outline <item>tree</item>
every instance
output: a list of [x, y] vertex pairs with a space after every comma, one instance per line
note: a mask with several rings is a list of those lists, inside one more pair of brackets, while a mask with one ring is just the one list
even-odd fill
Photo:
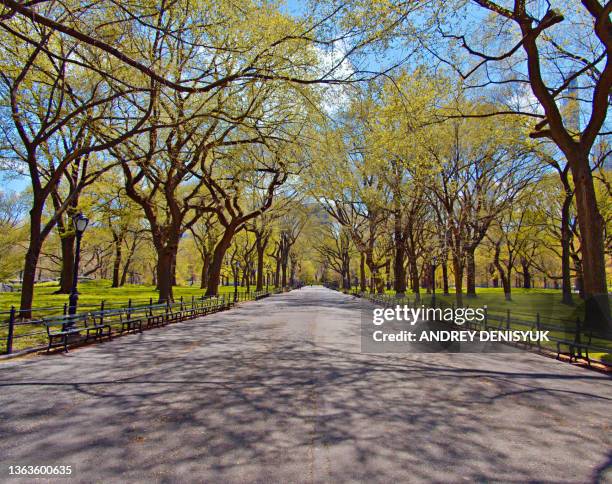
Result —
[[15, 276], [19, 268], [20, 258], [20, 254], [18, 245], [25, 241], [27, 236], [27, 227], [24, 226], [24, 219], [26, 215], [29, 203], [27, 192], [19, 194], [14, 192], [0, 191], [0, 253], [3, 255], [0, 259], [0, 281], [2, 281]]
[[[211, 199], [210, 210], [215, 214], [223, 232], [214, 250], [211, 262], [207, 291], [207, 295], [216, 295], [224, 256], [235, 234], [244, 229], [249, 222], [269, 210], [279, 189], [298, 168], [300, 160], [295, 158], [287, 147], [276, 147], [272, 146], [272, 150], [264, 146], [251, 146], [245, 145], [233, 150], [214, 152], [202, 173], [202, 179]], [[259, 192], [257, 197], [243, 197], [245, 190]]]
[[435, 197], [445, 212], [444, 220], [447, 227], [448, 243], [452, 257], [457, 305], [462, 304], [464, 271], [467, 267], [467, 291], [469, 296], [475, 296], [475, 251], [485, 236], [489, 227], [498, 215], [511, 206], [519, 193], [538, 176], [539, 171], [530, 152], [516, 135], [518, 127], [515, 123], [504, 124], [498, 121], [482, 120], [453, 120], [441, 127], [436, 127], [437, 136], [428, 143], [429, 155], [437, 168], [431, 180], [431, 196]]
[[[490, 27], [471, 30], [471, 23], [451, 24], [449, 10], [458, 6], [454, 1], [441, 10], [438, 18], [438, 32], [467, 55], [465, 63], [453, 61], [451, 56], [429, 47], [432, 53], [454, 68], [465, 79], [481, 91], [487, 86], [514, 85], [520, 98], [527, 97], [522, 87], [528, 85], [537, 103], [537, 110], [524, 109], [524, 102], [502, 109], [492, 109], [486, 116], [514, 113], [540, 118], [531, 134], [531, 138], [546, 138], [552, 140], [567, 160], [574, 182], [577, 213], [582, 241], [583, 269], [587, 319], [594, 328], [609, 328], [612, 323], [608, 301], [604, 244], [604, 222], [597, 199], [590, 162], [591, 152], [598, 137], [609, 131], [605, 126], [612, 86], [612, 22], [610, 18], [610, 4], [603, 5], [597, 0], [588, 0], [562, 5], [563, 10], [553, 8], [552, 2], [527, 2], [523, 0], [513, 0], [509, 6], [489, 0], [473, 0], [458, 5], [467, 15], [487, 14]], [[478, 114], [464, 111], [461, 115], [478, 116]], [[575, 101], [567, 109], [567, 100]], [[585, 119], [580, 127], [580, 118]]]
[[319, 254], [321, 263], [329, 267], [339, 275], [341, 282], [340, 288], [351, 290], [351, 273], [350, 266], [351, 258], [354, 252], [354, 247], [352, 243], [350, 232], [345, 228], [336, 223], [326, 223], [320, 228], [317, 242], [315, 244], [315, 250]]
[[196, 242], [196, 246], [202, 261], [200, 288], [205, 289], [208, 284], [210, 273], [210, 267], [214, 249], [218, 242], [221, 235], [221, 228], [213, 213], [206, 213], [194, 224], [189, 228]]
[[512, 277], [513, 270], [528, 250], [534, 237], [534, 230], [537, 230], [537, 226], [532, 224], [531, 198], [530, 194], [522, 193], [523, 199], [517, 199], [517, 207], [510, 207], [499, 214], [494, 223], [493, 229], [487, 236], [494, 248], [494, 265], [498, 272], [506, 300], [511, 300]]
[[[139, 130], [151, 111], [141, 97], [139, 101], [144, 108], [132, 106], [132, 118], [119, 121], [108, 114], [110, 106], [121, 102], [135, 90], [109, 78], [75, 68], [69, 70], [66, 59], [58, 59], [49, 49], [53, 46], [69, 57], [75, 46], [57, 38], [44, 29], [35, 29], [27, 34], [37, 39], [31, 47], [23, 47], [17, 37], [3, 36], [1, 55], [8, 68], [1, 73], [0, 98], [3, 119], [6, 123], [3, 131], [2, 158], [5, 163], [23, 166], [29, 172], [32, 189], [32, 206], [30, 212], [29, 243], [24, 262], [20, 315], [24, 318], [30, 318], [36, 269], [43, 243], [65, 211], [72, 206], [80, 191], [106, 170], [106, 166], [98, 166], [92, 170], [88, 169], [88, 159], [93, 153], [103, 151], [123, 141]], [[48, 220], [42, 220], [45, 206], [52, 194], [57, 193], [59, 185], [71, 166], [77, 166], [77, 179], [67, 191], [54, 213]], [[93, 131], [106, 134], [104, 138], [92, 135]]]

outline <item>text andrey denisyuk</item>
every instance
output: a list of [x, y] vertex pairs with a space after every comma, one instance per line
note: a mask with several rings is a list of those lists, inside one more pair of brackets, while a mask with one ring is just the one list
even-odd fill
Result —
[[[548, 335], [549, 331], [498, 330], [486, 331], [464, 330], [452, 330], [423, 331], [419, 333], [405, 330], [386, 333], [381, 330], [374, 331], [372, 335], [375, 342], [472, 342], [476, 341], [485, 342], [526, 342], [549, 341]], [[413, 326], [418, 322], [431, 320], [451, 322], [460, 326], [467, 322], [475, 321], [480, 322], [485, 319], [486, 306], [482, 308], [426, 308], [422, 306], [418, 308], [398, 305], [394, 308], [377, 308], [373, 310], [373, 324], [379, 326], [386, 322], [392, 321], [406, 322]]]

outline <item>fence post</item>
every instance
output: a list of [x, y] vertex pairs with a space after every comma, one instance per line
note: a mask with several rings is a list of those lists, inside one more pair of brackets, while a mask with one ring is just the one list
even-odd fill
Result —
[[13, 340], [15, 320], [15, 307], [11, 306], [9, 321], [7, 340], [6, 354], [11, 354], [13, 349]]
[[507, 309], [506, 327], [507, 330], [511, 329], [510, 328], [510, 309]]
[[67, 315], [67, 303], [64, 303], [63, 308], [63, 314], [64, 316]]
[[196, 296], [192, 295], [192, 309], [195, 309], [195, 297]]
[[181, 296], [180, 299], [180, 306], [182, 312], [184, 310], [183, 301], [183, 296]]
[[127, 315], [128, 321], [129, 321], [132, 315], [132, 298], [129, 298], [128, 301], [128, 310]]
[[152, 306], [153, 304], [152, 297], [150, 297], [149, 302], [149, 306]]
[[100, 324], [103, 324], [104, 320], [104, 312], [105, 302], [103, 299], [100, 304]]

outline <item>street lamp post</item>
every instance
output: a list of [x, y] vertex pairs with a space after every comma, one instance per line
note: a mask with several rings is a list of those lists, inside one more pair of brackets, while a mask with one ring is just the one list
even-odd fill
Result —
[[[73, 223], [75, 231], [76, 243], [74, 264], [73, 271], [73, 278], [71, 290], [69, 298], [69, 315], [73, 315], [76, 314], [78, 299], [78, 292], [77, 288], [78, 284], [78, 276], [80, 256], [81, 240], [83, 233], [87, 227], [89, 221], [88, 218], [79, 213], [73, 217]], [[72, 326], [74, 323], [70, 323], [66, 326]]]

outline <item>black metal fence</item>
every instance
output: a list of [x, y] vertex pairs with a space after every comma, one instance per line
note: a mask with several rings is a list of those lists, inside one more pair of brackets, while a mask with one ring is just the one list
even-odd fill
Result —
[[[471, 322], [467, 325], [470, 329], [486, 331], [500, 330], [548, 331], [549, 342], [543, 342], [539, 340], [533, 342], [529, 341], [519, 343], [537, 351], [556, 353], [557, 357], [564, 355], [569, 357], [570, 361], [580, 358], [585, 359], [590, 366], [591, 361], [597, 361], [608, 366], [612, 365], [612, 334], [590, 329], [579, 317], [574, 320], [561, 319], [548, 316], [544, 317], [538, 312], [534, 313], [511, 312], [510, 308], [505, 311], [497, 311], [486, 308], [484, 312], [484, 320]], [[346, 293], [358, 297], [365, 298], [377, 305], [385, 307], [394, 307], [398, 305], [418, 306], [423, 305], [430, 308], [450, 309], [455, 310], [455, 304], [446, 302], [442, 300], [431, 299], [427, 300], [389, 294], [381, 294], [363, 293], [354, 289]], [[469, 304], [465, 304], [465, 309], [470, 308]]]
[[[274, 293], [280, 292], [277, 288], [259, 291], [240, 291], [236, 293], [226, 293], [216, 296], [193, 296], [189, 298], [182, 297], [172, 302], [158, 301], [154, 302], [153, 298], [143, 299], [130, 299], [126, 302], [114, 302], [102, 301], [98, 304], [79, 304], [79, 315], [94, 315], [110, 325], [115, 335], [124, 318], [148, 317], [167, 314], [171, 312], [192, 310], [205, 308], [213, 312], [225, 309], [239, 302], [260, 299]], [[23, 319], [19, 310], [14, 307], [7, 311], [0, 311], [0, 354], [5, 354], [46, 348], [47, 336], [47, 324], [53, 320], [59, 320], [68, 314], [68, 302], [61, 306], [35, 307], [30, 310], [29, 319]]]

